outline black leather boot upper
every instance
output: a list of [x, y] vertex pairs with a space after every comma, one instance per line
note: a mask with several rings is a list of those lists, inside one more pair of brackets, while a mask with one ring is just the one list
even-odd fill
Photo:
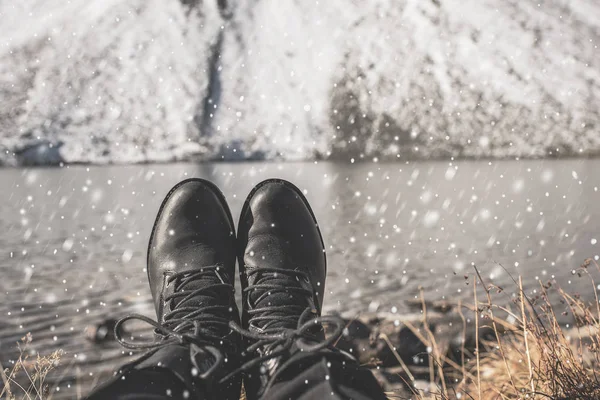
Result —
[[289, 182], [273, 178], [257, 185], [247, 198], [240, 217], [239, 228], [238, 253], [241, 265], [245, 266], [239, 270], [244, 289], [248, 284], [253, 284], [256, 276], [252, 277], [247, 274], [255, 269], [276, 268], [303, 273], [309, 281], [300, 282], [301, 286], [312, 291], [314, 295], [306, 299], [309, 303], [301, 304], [305, 307], [311, 305], [320, 314], [323, 300], [326, 272], [326, 256], [322, 237], [313, 213], [306, 199], [299, 189]]
[[144, 344], [124, 342], [126, 346], [132, 348], [146, 348], [154, 350], [137, 363], [137, 368], [145, 368], [159, 365], [172, 371], [194, 389], [215, 398], [239, 398], [240, 379], [231, 379], [223, 384], [218, 384], [221, 378], [240, 366], [241, 337], [228, 326], [230, 322], [240, 322], [234, 295], [235, 260], [236, 244], [234, 227], [229, 209], [223, 196], [213, 183], [198, 179], [191, 179], [182, 182], [172, 189], [161, 206], [151, 236], [148, 251], [148, 276], [158, 322], [136, 315], [125, 318], [120, 324], [129, 319], [141, 319], [155, 327], [155, 342]]
[[[231, 287], [234, 283], [236, 238], [231, 215], [224, 197], [212, 183], [198, 179], [191, 179], [182, 182], [173, 188], [162, 204], [153, 229], [148, 248], [148, 277], [157, 315], [162, 324], [177, 307], [176, 314], [186, 315], [183, 307], [210, 306], [216, 311], [213, 316], [209, 308], [206, 313], [197, 313], [195, 320], [211, 320], [215, 316], [238, 319], [237, 309]], [[226, 334], [230, 329], [226, 325], [217, 329], [215, 333]], [[181, 290], [194, 290], [194, 292], [183, 297]], [[211, 284], [230, 285], [208, 288]], [[206, 329], [213, 329], [217, 326], [208, 324]]]
[[286, 181], [273, 179], [258, 184], [248, 197], [241, 213], [238, 231], [238, 252], [243, 303], [242, 308], [242, 326], [249, 331], [246, 335], [251, 367], [246, 373], [245, 386], [248, 399], [254, 399], [260, 396], [279, 369], [297, 352], [316, 348], [322, 349], [330, 343], [323, 343], [324, 336], [321, 324], [316, 321], [321, 314], [326, 274], [326, 259], [322, 238], [314, 216], [306, 200], [298, 188]]

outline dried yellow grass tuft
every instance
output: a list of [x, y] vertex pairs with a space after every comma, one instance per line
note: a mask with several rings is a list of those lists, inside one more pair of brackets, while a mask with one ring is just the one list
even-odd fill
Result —
[[[595, 281], [587, 269], [593, 264], [600, 272], [600, 267], [594, 260], [587, 260], [576, 273], [589, 279], [595, 296], [595, 303], [589, 304], [559, 288], [555, 289], [564, 305], [575, 318], [576, 323], [574, 328], [567, 330], [560, 325], [555, 311], [548, 298], [548, 291], [552, 285], [540, 283], [540, 296], [533, 300], [524, 295], [521, 278], [515, 281], [519, 296], [514, 300], [518, 312], [494, 303], [491, 293], [495, 286], [484, 281], [476, 268], [474, 283], [474, 305], [466, 308], [476, 313], [475, 336], [478, 341], [479, 321], [486, 321], [495, 334], [496, 340], [484, 342], [475, 349], [475, 354], [461, 354], [462, 366], [448, 359], [446, 354], [440, 353], [434, 335], [420, 335], [420, 339], [431, 349], [430, 365], [436, 365], [437, 374], [433, 375], [427, 392], [413, 389], [411, 399], [422, 400], [440, 400], [461, 399], [484, 400], [527, 399], [535, 400], [550, 399], [559, 400], [576, 399], [585, 400], [600, 399], [600, 307]], [[476, 289], [478, 284], [484, 288], [486, 296], [485, 301], [479, 302]], [[494, 311], [508, 316], [507, 320], [498, 318]], [[408, 398], [389, 393], [389, 398]], [[423, 300], [424, 323], [426, 319], [425, 303]], [[443, 383], [454, 382], [448, 388]]]
[[58, 367], [63, 351], [57, 350], [46, 356], [40, 356], [38, 353], [31, 357], [28, 350], [29, 346], [32, 341], [32, 337], [29, 332], [17, 344], [19, 351], [19, 356], [12, 368], [5, 369], [0, 364], [0, 375], [2, 379], [3, 386], [0, 391], [0, 398], [11, 400], [41, 400], [50, 398], [51, 388], [46, 383], [46, 378], [51, 371]]

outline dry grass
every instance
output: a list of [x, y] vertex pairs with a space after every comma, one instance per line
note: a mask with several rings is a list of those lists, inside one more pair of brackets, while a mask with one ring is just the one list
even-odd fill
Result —
[[[592, 265], [600, 271], [598, 264], [592, 260], [587, 260], [577, 272], [581, 276], [587, 276], [595, 296], [595, 303], [588, 304], [558, 288], [552, 288], [550, 283], [544, 284], [540, 281], [540, 295], [535, 298], [528, 298], [523, 292], [521, 279], [514, 281], [519, 293], [513, 301], [515, 307], [502, 307], [493, 302], [492, 292], [501, 289], [485, 282], [476, 268], [473, 283], [473, 293], [474, 306], [468, 307], [460, 306], [477, 314], [475, 327], [477, 333], [481, 323], [494, 331], [496, 340], [479, 343], [472, 355], [463, 346], [460, 365], [446, 357], [447, 353], [437, 345], [436, 338], [427, 331], [425, 336], [412, 326], [408, 327], [432, 350], [429, 355], [432, 372], [428, 390], [413, 390], [413, 399], [422, 400], [470, 399], [478, 400], [530, 399], [534, 400], [551, 399], [557, 400], [578, 399], [585, 400], [600, 399], [600, 306], [594, 280], [587, 269]], [[548, 290], [555, 290], [567, 310], [560, 314], [571, 314], [575, 320], [575, 326], [567, 330], [560, 326], [557, 315], [548, 298]], [[486, 295], [484, 301], [479, 301], [476, 289], [477, 285], [483, 286]], [[423, 299], [423, 318], [425, 323], [427, 314]], [[498, 318], [498, 314], [505, 315], [506, 319]], [[389, 398], [397, 398], [390, 394]]]
[[63, 353], [62, 350], [57, 350], [47, 356], [41, 356], [37, 353], [34, 357], [29, 354], [29, 346], [33, 338], [29, 333], [17, 343], [19, 350], [19, 356], [12, 368], [5, 369], [0, 364], [0, 373], [3, 385], [0, 391], [0, 398], [10, 400], [37, 400], [48, 399], [50, 396], [51, 388], [45, 383], [48, 373], [57, 367]]

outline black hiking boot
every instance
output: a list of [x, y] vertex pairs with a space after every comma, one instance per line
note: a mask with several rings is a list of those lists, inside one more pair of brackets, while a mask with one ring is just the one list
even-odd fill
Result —
[[[142, 315], [130, 315], [119, 321], [115, 330], [120, 343], [131, 349], [148, 349], [149, 352], [122, 370], [165, 369], [173, 373], [185, 386], [191, 398], [239, 399], [241, 382], [239, 377], [222, 381], [224, 376], [240, 367], [241, 337], [228, 326], [231, 321], [239, 323], [239, 316], [234, 297], [234, 286], [236, 243], [234, 226], [226, 200], [216, 186], [206, 180], [190, 179], [177, 184], [169, 193], [160, 208], [149, 243], [147, 264], [150, 287], [154, 301], [158, 323]], [[131, 342], [122, 340], [120, 326], [125, 322], [134, 318], [154, 326], [155, 340], [149, 343]]]
[[[245, 354], [249, 359], [242, 367], [245, 372], [244, 384], [248, 399], [253, 400], [258, 398], [274, 383], [278, 380], [289, 366], [308, 362], [315, 357], [323, 358], [323, 353], [341, 354], [332, 350], [332, 345], [342, 332], [343, 322], [338, 318], [321, 316], [326, 273], [326, 257], [322, 238], [313, 213], [307, 201], [298, 188], [286, 181], [271, 179], [263, 182], [256, 186], [248, 197], [242, 210], [238, 230], [238, 252], [242, 293], [242, 329], [237, 330], [246, 338], [247, 350]], [[326, 340], [323, 329], [324, 322], [335, 326], [334, 334]]]

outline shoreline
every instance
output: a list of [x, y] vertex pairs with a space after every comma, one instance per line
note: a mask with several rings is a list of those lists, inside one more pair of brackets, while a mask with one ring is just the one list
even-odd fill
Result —
[[364, 156], [356, 158], [329, 157], [287, 158], [222, 158], [213, 156], [205, 157], [192, 155], [184, 157], [176, 157], [165, 159], [151, 159], [135, 161], [109, 160], [97, 161], [66, 161], [60, 157], [49, 161], [41, 161], [34, 159], [29, 160], [25, 159], [21, 160], [14, 154], [9, 158], [4, 159], [0, 158], [0, 169], [43, 168], [85, 167], [150, 166], [154, 165], [187, 164], [199, 165], [206, 164], [273, 164], [282, 163], [286, 164], [303, 163], [361, 164], [375, 163], [382, 164], [399, 164], [427, 162], [500, 162], [557, 161], [596, 160], [600, 159], [600, 149], [586, 153], [571, 152], [564, 155], [533, 155], [529, 154], [497, 156], [491, 155], [473, 156], [461, 154], [455, 155], [450, 154], [436, 155], [420, 155], [399, 157], [387, 156]]

